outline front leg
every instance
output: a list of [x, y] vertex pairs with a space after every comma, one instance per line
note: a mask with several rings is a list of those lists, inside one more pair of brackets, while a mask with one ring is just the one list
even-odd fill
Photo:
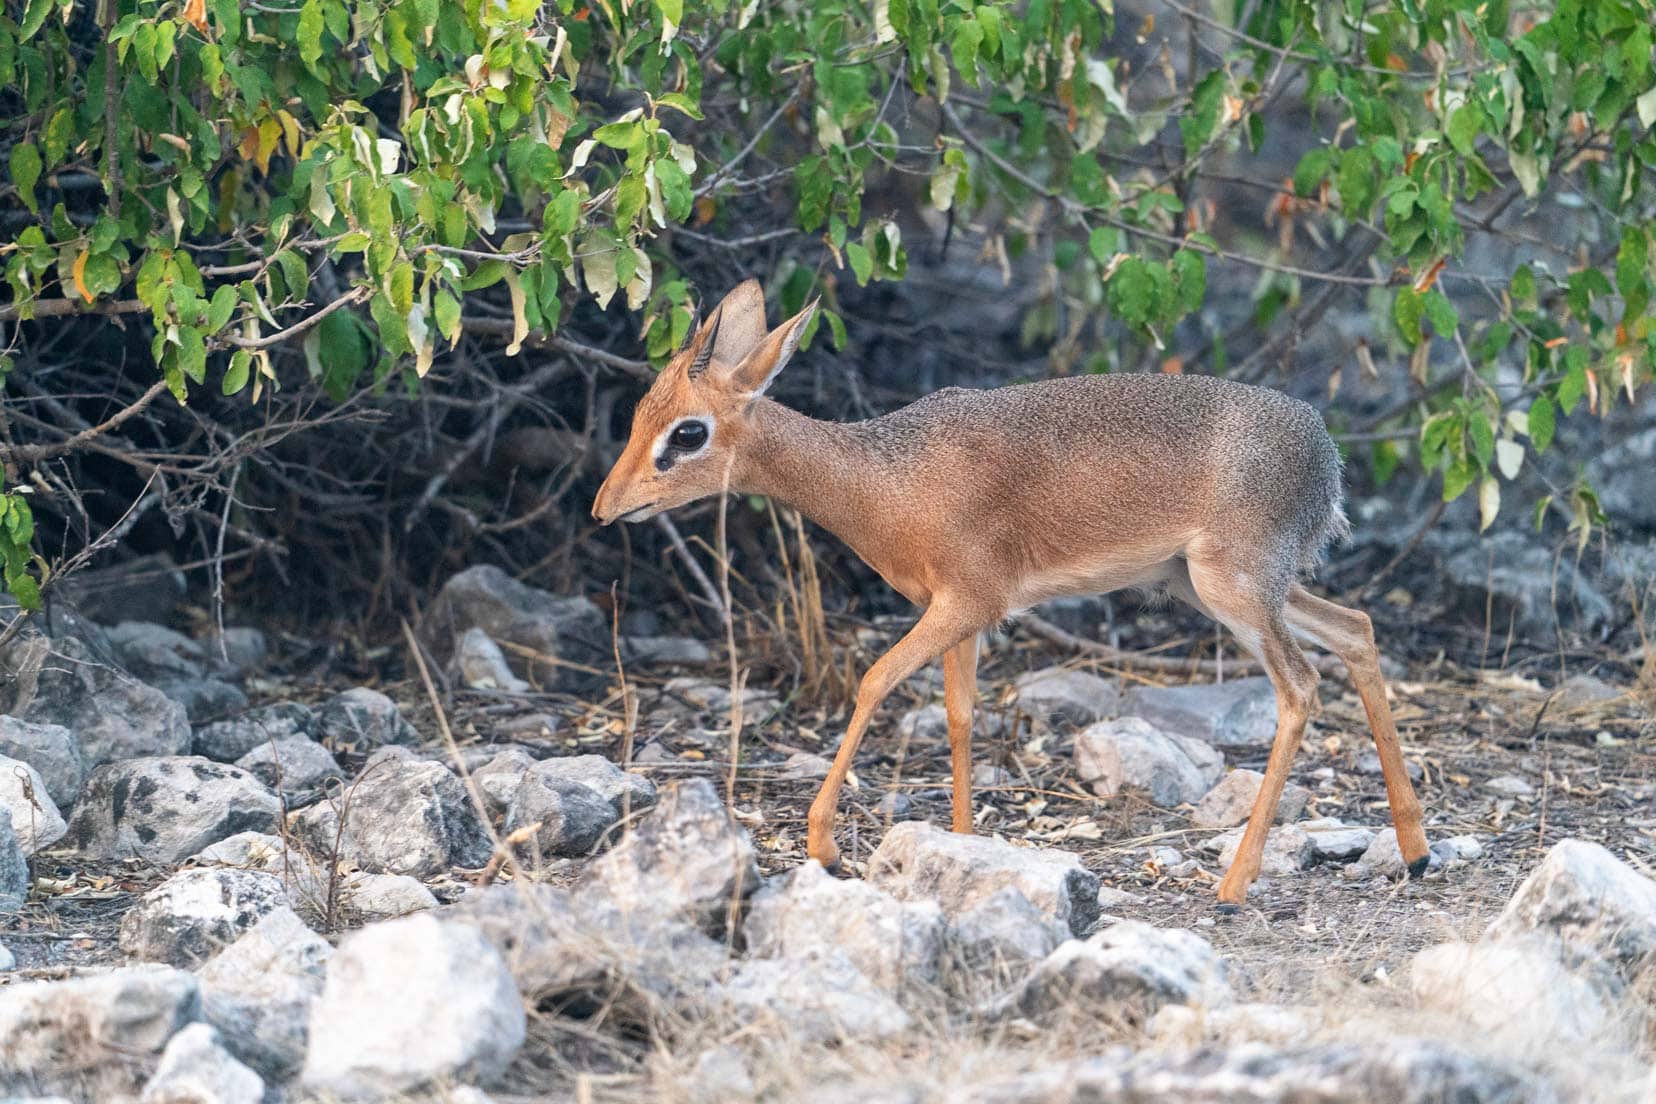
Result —
[[832, 766], [808, 814], [807, 854], [829, 869], [837, 865], [839, 853], [832, 837], [840, 789], [852, 765], [856, 751], [876, 709], [894, 687], [927, 663], [970, 636], [974, 636], [993, 621], [993, 617], [979, 618], [972, 607], [945, 594], [936, 596], [917, 624], [868, 670], [860, 684], [855, 710]]
[[977, 693], [978, 634], [974, 633], [945, 653], [943, 661], [945, 702], [952, 771], [952, 831], [969, 835], [973, 829], [971, 736]]

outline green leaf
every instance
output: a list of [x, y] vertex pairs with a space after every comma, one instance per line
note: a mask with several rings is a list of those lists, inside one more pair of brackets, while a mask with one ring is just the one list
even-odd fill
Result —
[[1544, 453], [1554, 438], [1556, 420], [1556, 409], [1552, 400], [1545, 395], [1539, 395], [1532, 403], [1528, 411], [1528, 428], [1531, 441], [1537, 453]]
[[1457, 499], [1478, 478], [1478, 469], [1473, 463], [1463, 458], [1453, 462], [1444, 472], [1443, 500], [1447, 502]]
[[222, 284], [215, 291], [212, 297], [208, 314], [208, 330], [215, 333], [223, 328], [229, 320], [239, 300], [239, 296], [236, 286], [232, 284]]
[[1198, 253], [1188, 250], [1180, 250], [1172, 257], [1173, 283], [1181, 308], [1188, 313], [1199, 309], [1205, 296], [1206, 267], [1203, 257]]
[[322, 56], [321, 37], [324, 27], [323, 9], [320, 0], [306, 0], [300, 11], [296, 37], [301, 60], [308, 66], [314, 65]]
[[11, 178], [27, 208], [33, 213], [38, 214], [39, 210], [34, 190], [42, 171], [42, 160], [38, 149], [33, 143], [19, 142], [12, 147], [9, 162]]
[[26, 42], [40, 30], [47, 16], [57, 4], [54, 0], [27, 0], [24, 9], [19, 34], [19, 41]]
[[1424, 311], [1434, 330], [1440, 336], [1447, 337], [1452, 336], [1458, 325], [1459, 318], [1457, 310], [1442, 292], [1434, 288], [1424, 296]]
[[235, 395], [244, 389], [249, 379], [252, 360], [251, 354], [246, 349], [238, 349], [232, 355], [229, 366], [221, 382], [221, 393], [227, 396]]
[[704, 116], [698, 105], [689, 97], [681, 93], [667, 93], [654, 97], [654, 102], [659, 106], [671, 107], [693, 119], [699, 121], [703, 120]]
[[1099, 264], [1106, 266], [1120, 249], [1120, 233], [1112, 227], [1097, 227], [1090, 232], [1088, 244], [1090, 253]]
[[1495, 441], [1492, 427], [1487, 414], [1480, 409], [1471, 412], [1467, 419], [1467, 429], [1472, 442], [1473, 454], [1481, 467], [1487, 468], [1494, 455]]
[[177, 330], [178, 339], [177, 352], [177, 364], [180, 371], [189, 379], [198, 384], [205, 383], [205, 360], [206, 352], [204, 338], [200, 330], [188, 325], [178, 325]]
[[1476, 139], [1481, 132], [1484, 121], [1484, 113], [1478, 105], [1469, 101], [1455, 110], [1448, 123], [1447, 132], [1450, 143], [1457, 152], [1466, 157], [1474, 156], [1474, 148]]
[[461, 323], [461, 307], [459, 301], [447, 291], [437, 291], [433, 297], [433, 309], [438, 331], [452, 344], [457, 340]]
[[1326, 175], [1332, 159], [1332, 151], [1324, 146], [1309, 151], [1300, 159], [1293, 176], [1293, 184], [1296, 194], [1306, 198], [1315, 192]]
[[868, 249], [859, 242], [851, 242], [846, 245], [845, 249], [847, 257], [858, 282], [859, 286], [866, 286], [872, 274], [873, 268], [873, 259]]
[[1407, 345], [1413, 347], [1419, 343], [1422, 335], [1420, 325], [1425, 309], [1423, 297], [1411, 287], [1405, 286], [1398, 289], [1393, 302], [1393, 318], [1400, 334]]

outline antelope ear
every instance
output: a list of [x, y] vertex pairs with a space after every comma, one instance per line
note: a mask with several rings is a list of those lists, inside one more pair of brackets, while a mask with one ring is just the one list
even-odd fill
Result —
[[739, 365], [766, 337], [765, 301], [763, 291], [757, 279], [748, 279], [729, 292], [719, 305], [715, 313], [721, 317], [717, 337], [712, 346], [712, 356], [715, 361], [728, 367]]
[[735, 390], [746, 393], [751, 399], [763, 394], [775, 377], [788, 362], [796, 350], [800, 339], [817, 308], [818, 300], [814, 300], [799, 313], [765, 335], [755, 348], [729, 373], [727, 379]]

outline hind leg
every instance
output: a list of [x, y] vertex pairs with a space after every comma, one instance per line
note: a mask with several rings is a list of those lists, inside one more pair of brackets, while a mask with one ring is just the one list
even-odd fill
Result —
[[1285, 615], [1290, 627], [1337, 655], [1346, 666], [1365, 709], [1382, 768], [1389, 803], [1400, 849], [1412, 876], [1424, 873], [1430, 856], [1422, 825], [1422, 809], [1408, 776], [1388, 701], [1371, 622], [1367, 614], [1329, 602], [1296, 585], [1289, 592]]
[[1315, 699], [1318, 676], [1292, 638], [1283, 615], [1287, 578], [1260, 577], [1260, 570], [1274, 560], [1271, 556], [1249, 557], [1227, 553], [1193, 554], [1189, 556], [1189, 581], [1201, 605], [1236, 635], [1237, 639], [1265, 665], [1277, 697], [1278, 723], [1266, 772], [1235, 859], [1218, 887], [1221, 908], [1232, 911], [1243, 902], [1247, 889], [1258, 874], [1267, 837]]
[[977, 689], [978, 636], [974, 633], [946, 652], [943, 659], [945, 702], [952, 771], [952, 831], [969, 835], [973, 829], [971, 739]]

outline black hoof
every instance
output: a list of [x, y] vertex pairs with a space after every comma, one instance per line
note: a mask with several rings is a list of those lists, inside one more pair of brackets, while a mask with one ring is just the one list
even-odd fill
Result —
[[1231, 916], [1239, 914], [1241, 910], [1239, 905], [1226, 902], [1221, 902], [1216, 905], [1216, 911], [1221, 915]]
[[1430, 857], [1429, 852], [1416, 860], [1407, 864], [1407, 870], [1410, 877], [1417, 879], [1424, 875], [1428, 868]]

